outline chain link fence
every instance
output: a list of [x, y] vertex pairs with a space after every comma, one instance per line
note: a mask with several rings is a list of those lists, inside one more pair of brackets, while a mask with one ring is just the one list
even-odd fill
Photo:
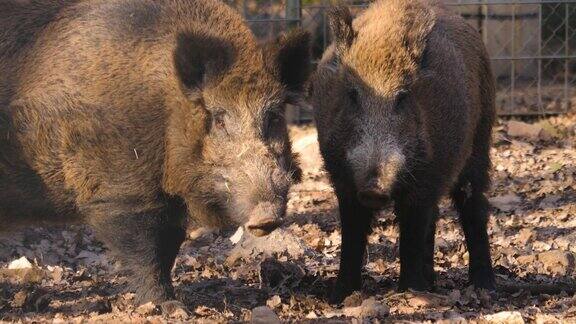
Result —
[[[480, 32], [490, 55], [497, 86], [497, 108], [500, 115], [540, 115], [566, 113], [576, 102], [576, 0], [553, 1], [549, 0], [447, 0], [446, 4], [463, 17]], [[326, 0], [229, 0], [228, 2], [243, 14], [256, 35], [261, 39], [270, 39], [290, 28], [299, 26], [310, 31], [313, 36], [313, 54], [316, 59], [320, 57], [323, 51], [330, 43], [330, 38], [326, 15], [326, 9], [330, 2]], [[304, 108], [296, 108], [291, 111], [290, 119], [294, 122], [307, 122], [311, 120], [311, 113]], [[359, 14], [367, 5], [368, 1], [346, 1], [354, 14]]]

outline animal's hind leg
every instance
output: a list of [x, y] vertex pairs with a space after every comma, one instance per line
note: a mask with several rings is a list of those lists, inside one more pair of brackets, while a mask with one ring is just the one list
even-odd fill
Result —
[[458, 213], [464, 231], [467, 247], [469, 254], [469, 281], [477, 288], [483, 288], [491, 290], [495, 290], [495, 280], [493, 272], [490, 254], [489, 237], [488, 239], [487, 228], [489, 205], [483, 191], [474, 186], [474, 181], [468, 181], [468, 178], [463, 178], [457, 187], [453, 190], [452, 197]]
[[[475, 135], [472, 154], [460, 175], [457, 185], [453, 188], [452, 197], [460, 218], [464, 232], [469, 255], [469, 280], [478, 288], [495, 289], [495, 280], [491, 262], [489, 241], [487, 231], [487, 226], [489, 210], [489, 204], [484, 193], [488, 190], [490, 182], [489, 170], [491, 166], [490, 153], [493, 121], [495, 113], [494, 102], [494, 90], [490, 79], [482, 89], [483, 111]], [[485, 61], [487, 70], [485, 76], [490, 76], [489, 63]]]

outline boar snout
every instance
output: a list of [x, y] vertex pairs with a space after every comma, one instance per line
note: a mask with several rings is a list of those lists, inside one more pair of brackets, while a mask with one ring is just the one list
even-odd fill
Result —
[[389, 185], [387, 185], [385, 181], [382, 181], [381, 176], [377, 175], [367, 181], [366, 185], [359, 190], [357, 195], [360, 203], [366, 207], [373, 209], [380, 209], [384, 207], [389, 202], [390, 198]]
[[261, 202], [256, 206], [251, 214], [249, 219], [245, 226], [248, 231], [255, 236], [259, 237], [267, 235], [281, 225], [282, 223], [283, 216], [285, 212], [284, 208], [273, 203], [267, 202]]
[[357, 197], [361, 204], [372, 209], [380, 209], [385, 207], [391, 199], [391, 193], [400, 164], [398, 159], [390, 159], [386, 164], [382, 164], [370, 172], [363, 184], [361, 184], [358, 190]]
[[[401, 146], [397, 144], [397, 140], [391, 136], [383, 136], [382, 134], [366, 132], [361, 139], [347, 154], [347, 159], [351, 169], [357, 192], [356, 195], [359, 202], [364, 206], [371, 209], [382, 209], [390, 202], [393, 190], [400, 171], [404, 168], [405, 158]], [[374, 126], [369, 129], [380, 129]]]

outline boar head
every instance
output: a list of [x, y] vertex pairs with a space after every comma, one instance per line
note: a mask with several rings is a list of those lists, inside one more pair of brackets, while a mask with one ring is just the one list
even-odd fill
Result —
[[178, 176], [171, 181], [173, 186], [178, 182], [179, 194], [185, 198], [191, 217], [204, 225], [217, 227], [243, 225], [253, 234], [259, 236], [265, 235], [277, 227], [285, 215], [288, 192], [292, 181], [299, 178], [300, 172], [292, 153], [285, 117], [286, 105], [298, 99], [310, 68], [309, 45], [309, 35], [301, 31], [295, 31], [270, 43], [258, 45], [252, 40], [240, 44], [207, 36], [180, 36], [174, 55], [175, 68], [182, 90], [193, 107], [194, 115], [187, 111], [189, 120], [203, 120], [201, 133], [189, 131], [194, 127], [182, 126], [185, 139], [180, 133], [176, 141], [182, 141], [181, 152], [176, 144], [172, 146], [171, 153], [180, 156], [174, 167]]
[[[338, 168], [331, 176], [354, 185], [353, 192], [362, 204], [370, 208], [378, 209], [384, 207], [404, 185], [411, 185], [414, 179], [412, 173], [419, 160], [421, 131], [418, 95], [420, 70], [423, 48], [418, 47], [420, 40], [414, 40], [411, 32], [406, 30], [386, 30], [372, 25], [358, 26], [369, 22], [352, 21], [352, 17], [347, 7], [334, 7], [329, 14], [334, 43], [326, 51], [310, 83], [309, 94], [314, 110], [322, 152], [328, 167]], [[373, 21], [379, 17], [371, 17]]]

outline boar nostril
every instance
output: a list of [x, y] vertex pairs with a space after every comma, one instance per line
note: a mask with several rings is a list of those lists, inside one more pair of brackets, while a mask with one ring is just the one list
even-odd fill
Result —
[[271, 202], [260, 202], [254, 208], [248, 220], [245, 224], [245, 228], [254, 235], [258, 237], [267, 235], [279, 226], [281, 225], [284, 214], [283, 205], [279, 205]]
[[369, 208], [375, 209], [379, 209], [384, 207], [388, 202], [390, 200], [390, 196], [385, 192], [377, 190], [363, 190], [358, 193], [358, 198], [361, 204]]
[[246, 227], [248, 231], [249, 231], [255, 236], [259, 237], [267, 235], [280, 226], [281, 222], [282, 221], [276, 220], [270, 220], [270, 221], [258, 223], [259, 224], [247, 224]]

